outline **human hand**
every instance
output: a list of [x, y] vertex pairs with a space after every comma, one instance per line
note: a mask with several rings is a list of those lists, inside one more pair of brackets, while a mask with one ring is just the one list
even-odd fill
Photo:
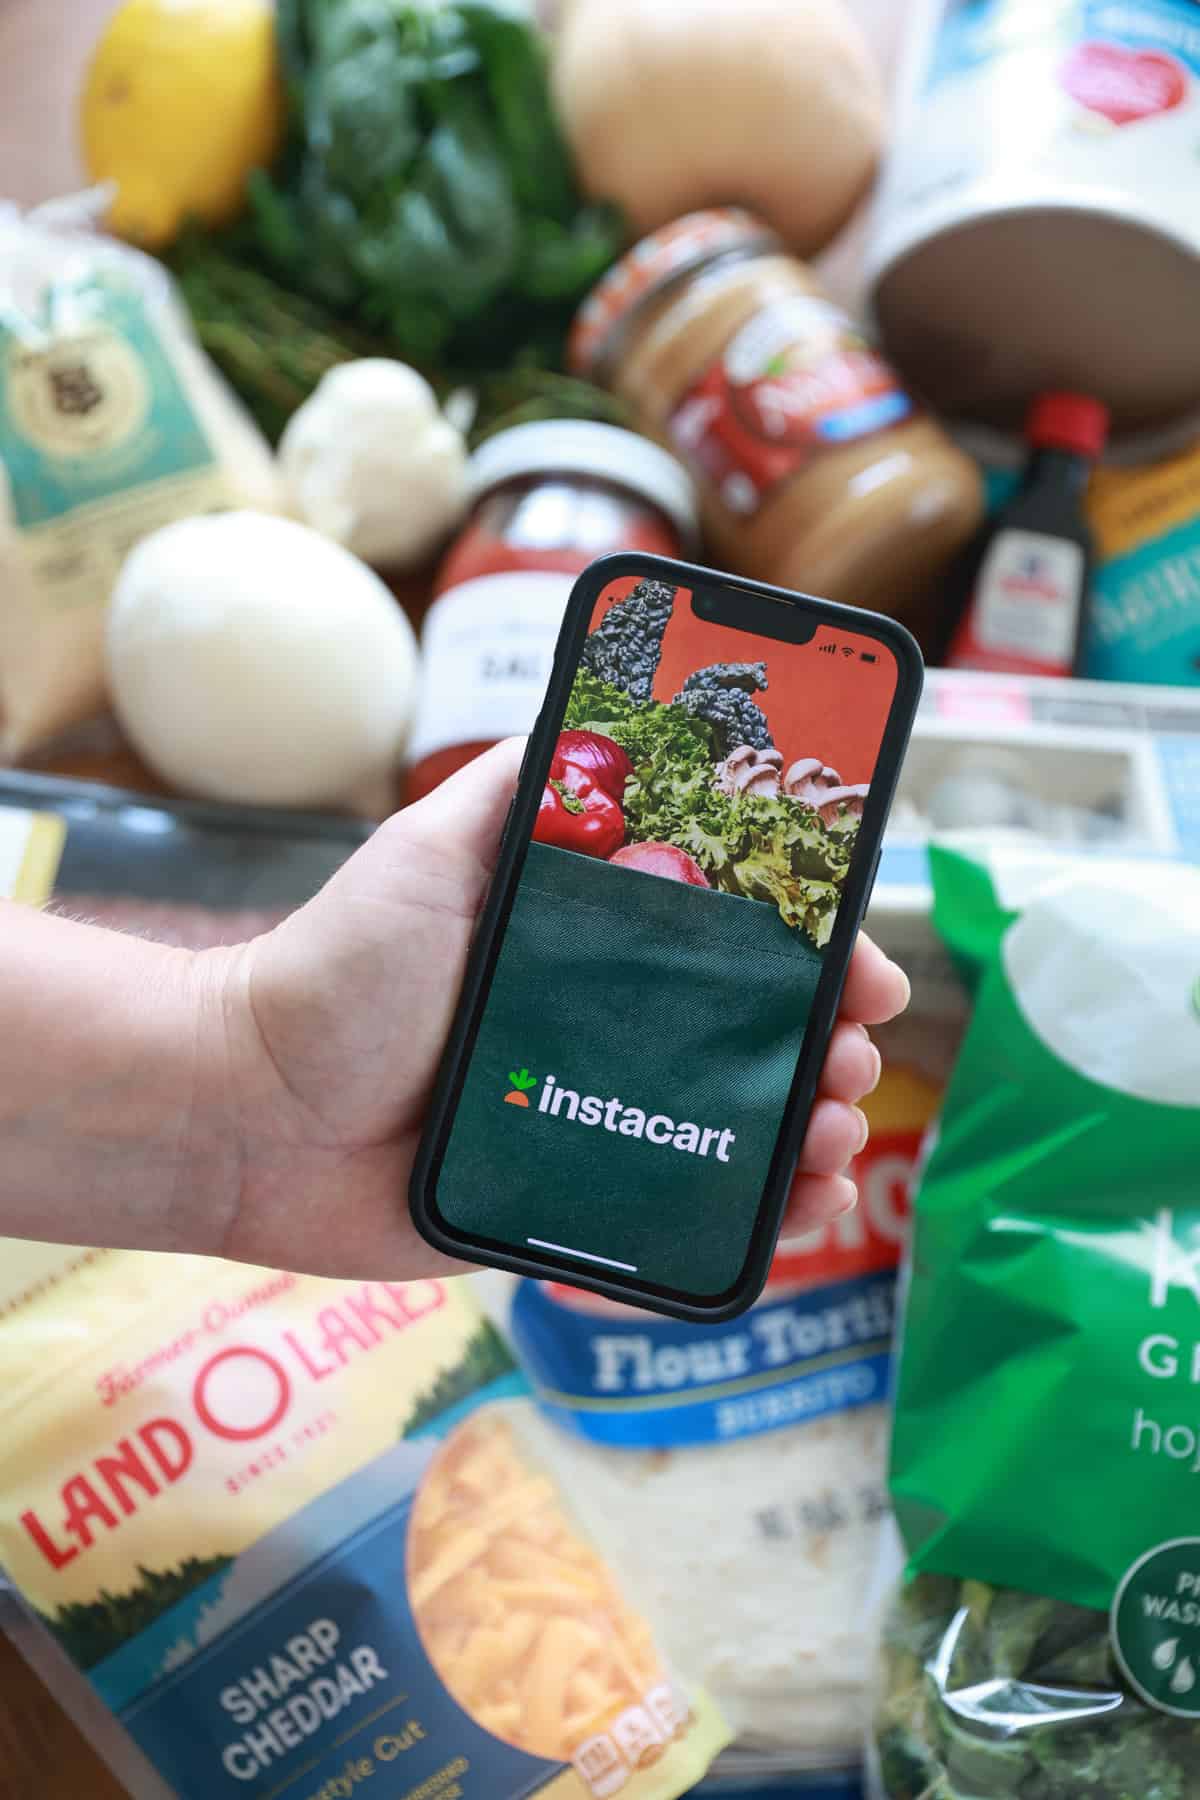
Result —
[[[221, 1253], [253, 1262], [328, 1275], [406, 1279], [453, 1271], [457, 1266], [426, 1244], [410, 1221], [406, 1193], [432, 1084], [457, 1001], [472, 930], [487, 888], [523, 745], [506, 741], [385, 824], [312, 901], [273, 932], [231, 954], [223, 966], [222, 1003], [227, 1051], [224, 1076], [237, 1122], [239, 1188], [220, 1243]], [[784, 1239], [820, 1226], [853, 1205], [856, 1193], [844, 1170], [866, 1141], [867, 1121], [856, 1105], [878, 1082], [881, 1059], [865, 1028], [894, 1018], [908, 1002], [909, 985], [904, 973], [864, 936], [856, 947], [784, 1222]]]

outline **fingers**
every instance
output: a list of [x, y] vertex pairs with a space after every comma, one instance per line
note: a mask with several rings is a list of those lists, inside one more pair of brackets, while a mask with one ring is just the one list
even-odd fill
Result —
[[798, 1172], [792, 1187], [779, 1241], [779, 1249], [787, 1249], [789, 1243], [822, 1227], [852, 1208], [858, 1194], [853, 1181], [843, 1175], [823, 1176]]
[[869, 1129], [866, 1117], [858, 1107], [827, 1099], [819, 1099], [813, 1108], [800, 1157], [800, 1168], [806, 1173], [827, 1176], [839, 1174], [866, 1145]]
[[905, 1010], [912, 993], [907, 975], [866, 934], [860, 932], [851, 961], [844, 989], [840, 1011], [841, 1018], [866, 1025], [886, 1023]]
[[863, 1025], [842, 1021], [836, 1025], [832, 1034], [820, 1082], [820, 1093], [828, 1098], [853, 1104], [874, 1091], [879, 1082], [882, 1070], [882, 1060], [879, 1052]]

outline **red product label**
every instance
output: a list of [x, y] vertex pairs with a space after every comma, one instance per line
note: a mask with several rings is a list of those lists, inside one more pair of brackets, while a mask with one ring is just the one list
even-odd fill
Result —
[[792, 1242], [776, 1256], [770, 1276], [771, 1286], [795, 1285], [812, 1286], [845, 1282], [897, 1267], [907, 1239], [911, 1216], [910, 1189], [924, 1133], [919, 1129], [874, 1133], [850, 1171], [859, 1188], [859, 1206], [801, 1242]]
[[889, 367], [839, 311], [816, 297], [799, 297], [769, 306], [739, 329], [722, 354], [686, 392], [668, 422], [673, 445], [694, 471], [716, 487], [725, 506], [736, 514], [752, 515], [771, 491], [822, 452], [882, 432], [910, 417], [914, 406]]
[[1078, 45], [1062, 66], [1059, 76], [1066, 91], [1087, 110], [1102, 115], [1118, 128], [1174, 109], [1182, 103], [1188, 92], [1188, 72], [1176, 59], [1160, 51], [1139, 50], [1111, 42], [1091, 40]]

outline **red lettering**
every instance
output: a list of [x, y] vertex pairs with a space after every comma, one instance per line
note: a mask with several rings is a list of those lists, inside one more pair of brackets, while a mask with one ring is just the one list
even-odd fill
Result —
[[348, 1361], [349, 1352], [345, 1345], [351, 1344], [365, 1350], [371, 1349], [379, 1340], [377, 1333], [365, 1338], [356, 1331], [352, 1322], [346, 1318], [337, 1307], [324, 1308], [317, 1314], [316, 1325], [321, 1334], [323, 1347], [336, 1357], [342, 1366]]
[[63, 1487], [62, 1495], [65, 1511], [64, 1528], [79, 1541], [80, 1547], [87, 1548], [94, 1542], [94, 1534], [89, 1521], [96, 1518], [112, 1531], [118, 1524], [118, 1517], [98, 1493], [86, 1476], [81, 1474], [71, 1478]]
[[332, 1362], [322, 1365], [312, 1359], [295, 1331], [288, 1330], [283, 1333], [284, 1340], [293, 1351], [304, 1369], [314, 1381], [319, 1381], [336, 1372], [338, 1365]]
[[400, 1284], [385, 1281], [382, 1285], [400, 1308], [407, 1322], [411, 1323], [441, 1308], [445, 1304], [446, 1292], [443, 1282], [434, 1280]]
[[[232, 1441], [244, 1441], [262, 1436], [274, 1429], [287, 1411], [291, 1396], [290, 1379], [280, 1363], [265, 1351], [252, 1346], [233, 1346], [221, 1351], [207, 1361], [197, 1373], [193, 1389], [193, 1402], [198, 1417], [208, 1430], [220, 1438]], [[209, 1403], [208, 1394], [210, 1379], [218, 1368], [235, 1359], [244, 1359], [268, 1369], [276, 1385], [276, 1398], [261, 1420], [252, 1424], [231, 1424], [219, 1418]]]
[[393, 1331], [402, 1330], [408, 1321], [402, 1316], [386, 1310], [372, 1295], [373, 1283], [364, 1283], [358, 1294], [345, 1296], [345, 1305], [364, 1327], [372, 1332], [375, 1341], [380, 1341], [384, 1334], [373, 1321], [379, 1320]]
[[[150, 1421], [138, 1429], [137, 1435], [168, 1483], [176, 1483], [192, 1464], [194, 1453], [191, 1439], [181, 1424], [164, 1416]], [[159, 1441], [164, 1436], [176, 1454], [173, 1459], [168, 1447]]]
[[151, 1498], [159, 1492], [159, 1485], [140, 1457], [131, 1440], [127, 1438], [118, 1441], [115, 1448], [121, 1455], [97, 1457], [95, 1465], [97, 1473], [127, 1517], [136, 1510], [136, 1503], [129, 1495], [125, 1486], [126, 1480], [136, 1482]]
[[22, 1524], [44, 1557], [55, 1570], [61, 1570], [79, 1555], [78, 1545], [60, 1549], [43, 1526], [35, 1513], [29, 1509], [20, 1515]]

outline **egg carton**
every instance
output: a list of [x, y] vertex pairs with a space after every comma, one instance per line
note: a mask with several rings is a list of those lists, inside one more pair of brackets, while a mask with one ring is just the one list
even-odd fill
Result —
[[960, 1014], [964, 1004], [961, 988], [932, 924], [932, 895], [928, 851], [932, 839], [953, 843], [957, 834], [1021, 840], [1032, 852], [1128, 854], [1200, 862], [1200, 689], [1140, 686], [930, 670], [887, 833], [867, 921], [871, 934], [910, 971], [917, 1006], [935, 1014]]

